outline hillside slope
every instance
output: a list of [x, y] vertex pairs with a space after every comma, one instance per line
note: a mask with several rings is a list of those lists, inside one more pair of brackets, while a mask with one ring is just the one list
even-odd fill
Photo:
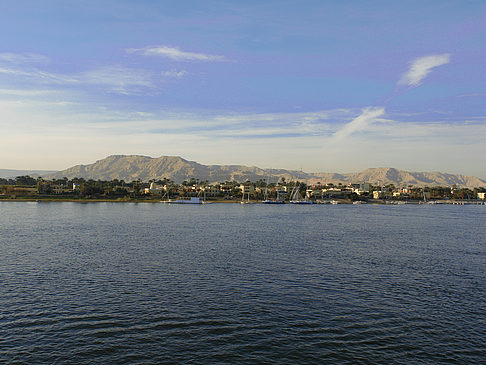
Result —
[[306, 172], [280, 169], [264, 169], [253, 166], [231, 165], [204, 165], [175, 156], [163, 156], [156, 158], [137, 155], [113, 155], [89, 165], [78, 165], [62, 171], [44, 176], [47, 178], [78, 177], [97, 180], [109, 180], [116, 179], [130, 181], [139, 179], [144, 181], [167, 178], [179, 183], [194, 178], [204, 181], [215, 182], [229, 181], [233, 180], [240, 181], [266, 179], [272, 183], [283, 177], [287, 180], [297, 180], [312, 183], [320, 182], [324, 183], [345, 184], [350, 183], [393, 184], [397, 186], [451, 186], [455, 184], [459, 187], [473, 187], [486, 186], [486, 181], [473, 176], [456, 175], [438, 172], [411, 172], [389, 168], [370, 168], [360, 172], [344, 174], [332, 173], [304, 173]]

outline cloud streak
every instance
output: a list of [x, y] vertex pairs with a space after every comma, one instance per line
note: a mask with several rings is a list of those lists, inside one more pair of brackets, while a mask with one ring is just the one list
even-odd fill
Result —
[[146, 56], [157, 56], [171, 59], [177, 61], [207, 61], [211, 62], [218, 61], [229, 61], [225, 56], [209, 54], [192, 52], [183, 51], [176, 47], [160, 45], [161, 46], [151, 46], [142, 48], [134, 49], [127, 49], [126, 52]]
[[130, 94], [142, 88], [155, 88], [153, 81], [152, 73], [147, 71], [119, 66], [108, 66], [85, 72], [77, 77], [79, 82], [92, 84], [103, 85], [107, 86], [111, 91], [123, 94]]
[[[24, 67], [21, 65], [10, 65], [6, 67], [2, 67], [0, 58], [0, 75], [5, 75], [12, 78], [19, 79], [24, 79], [44, 85], [62, 85], [66, 86], [77, 85], [98, 85], [107, 87], [112, 92], [123, 94], [130, 94], [139, 92], [143, 89], [155, 89], [156, 87], [153, 73], [147, 70], [130, 68], [117, 65], [107, 66], [89, 70], [79, 73], [69, 75], [65, 74], [48, 72], [35, 67]], [[162, 75], [160, 76], [182, 77], [185, 73], [178, 72], [172, 75]]]
[[165, 77], [176, 78], [181, 78], [187, 74], [187, 71], [183, 70], [177, 71], [179, 70], [168, 70], [170, 71], [165, 71], [160, 74]]
[[50, 59], [42, 55], [31, 53], [15, 53], [5, 52], [0, 54], [0, 61], [7, 62], [15, 64], [36, 63], [41, 63], [46, 62]]
[[334, 133], [333, 137], [340, 140], [350, 136], [358, 132], [365, 131], [373, 125], [377, 120], [381, 116], [385, 114], [385, 109], [376, 107], [370, 107], [363, 109], [362, 113], [350, 122], [346, 124], [340, 129]]
[[36, 68], [30, 68], [25, 70], [15, 67], [0, 67], [0, 74], [22, 77], [38, 80], [44, 82], [56, 83], [57, 84], [73, 83], [78, 81], [77, 79], [69, 76], [47, 72]]
[[[3, 158], [4, 167], [51, 169], [68, 167], [78, 163], [89, 163], [110, 154], [180, 155], [186, 158], [205, 163], [258, 165], [262, 167], [303, 168], [309, 171], [346, 171], [359, 170], [372, 166], [393, 166], [406, 169], [443, 170], [485, 176], [486, 170], [480, 168], [485, 152], [486, 123], [482, 120], [467, 123], [461, 120], [429, 122], [422, 119], [406, 122], [383, 118], [384, 108], [371, 107], [360, 110], [326, 110], [309, 113], [267, 113], [261, 114], [206, 112], [156, 111], [152, 113], [107, 107], [103, 104], [69, 103], [77, 97], [58, 93], [43, 95], [23, 95], [22, 90], [17, 97], [0, 98], [0, 129], [0, 154]], [[24, 145], [27, 152], [18, 153], [18, 145]], [[351, 138], [336, 139], [336, 135]], [[79, 150], [87, 151], [80, 157]], [[465, 165], [465, 158], [471, 163]]]
[[105, 87], [110, 92], [124, 95], [139, 94], [144, 91], [158, 89], [162, 81], [170, 79], [180, 79], [189, 73], [185, 70], [170, 69], [162, 72], [157, 72], [142, 68], [125, 67], [121, 65], [109, 65], [69, 74], [46, 71], [43, 65], [36, 65], [45, 61], [49, 60], [44, 56], [31, 53], [20, 54], [12, 53], [0, 53], [0, 76], [4, 76], [7, 81], [36, 83], [43, 86], [47, 85], [72, 86], [85, 87], [89, 85]]
[[450, 54], [440, 54], [438, 55], [433, 55], [417, 58], [411, 62], [409, 69], [401, 78], [398, 83], [400, 85], [405, 85], [413, 87], [419, 86], [425, 78], [432, 70], [432, 69], [449, 63], [450, 61]]

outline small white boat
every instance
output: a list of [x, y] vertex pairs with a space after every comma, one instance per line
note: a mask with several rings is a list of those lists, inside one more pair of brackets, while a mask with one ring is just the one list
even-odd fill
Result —
[[290, 200], [290, 203], [293, 204], [307, 205], [314, 204], [312, 201], [308, 200]]
[[265, 204], [285, 204], [285, 201], [281, 200], [264, 200], [260, 203]]
[[169, 202], [167, 203], [174, 204], [203, 204], [204, 202], [198, 197], [190, 197], [189, 199], [185, 198], [181, 198], [176, 200], [169, 200]]

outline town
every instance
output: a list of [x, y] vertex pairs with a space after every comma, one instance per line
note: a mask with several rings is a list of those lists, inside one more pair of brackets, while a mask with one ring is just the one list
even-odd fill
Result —
[[413, 203], [440, 203], [463, 204], [467, 203], [484, 204], [486, 200], [486, 187], [471, 188], [452, 186], [446, 187], [430, 186], [420, 187], [414, 186], [398, 187], [391, 184], [381, 186], [367, 183], [346, 184], [348, 185], [319, 182], [310, 185], [300, 181], [287, 181], [283, 177], [277, 182], [269, 182], [264, 179], [253, 182], [226, 181], [219, 183], [210, 183], [194, 178], [178, 184], [168, 179], [151, 180], [147, 182], [137, 180], [129, 182], [115, 179], [110, 181], [94, 180], [86, 180], [82, 178], [45, 180], [40, 177], [20, 176], [15, 178], [5, 179], [0, 178], [0, 200], [44, 200], [77, 201], [81, 200], [104, 201], [136, 201], [156, 202], [196, 197], [209, 202], [238, 202], [244, 199], [250, 201], [257, 202], [267, 199], [277, 199], [282, 202], [290, 201], [296, 196], [300, 196], [302, 200], [312, 203], [394, 203], [398, 204]]

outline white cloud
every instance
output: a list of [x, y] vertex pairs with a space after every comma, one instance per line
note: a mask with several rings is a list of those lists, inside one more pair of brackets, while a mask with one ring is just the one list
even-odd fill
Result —
[[7, 74], [19, 76], [30, 76], [33, 74], [30, 72], [26, 72], [21, 70], [5, 67], [0, 67], [0, 73], [5, 74]]
[[409, 69], [401, 78], [398, 83], [401, 85], [416, 86], [420, 85], [425, 77], [430, 73], [433, 68], [446, 64], [450, 63], [450, 54], [441, 54], [437, 55], [433, 55], [417, 58], [411, 62]]
[[121, 67], [122, 66], [108, 66], [87, 71], [77, 76], [77, 81], [84, 83], [103, 85], [108, 86], [111, 91], [117, 92], [123, 94], [130, 94], [134, 90], [141, 88], [154, 88], [153, 77], [152, 73], [145, 70]]
[[370, 107], [363, 109], [361, 114], [350, 122], [346, 124], [340, 129], [334, 133], [334, 139], [342, 139], [351, 135], [357, 132], [365, 131], [371, 127], [377, 121], [380, 116], [384, 115], [386, 109], [375, 107]]
[[170, 71], [161, 72], [162, 76], [167, 77], [180, 78], [186, 75], [187, 73], [187, 71], [183, 70], [178, 71], [176, 70], [168, 70]]
[[73, 83], [79, 81], [75, 78], [70, 76], [60, 74], [56, 74], [48, 72], [35, 68], [29, 68], [25, 69], [14, 67], [0, 67], [0, 74], [3, 74], [23, 77], [31, 79], [37, 79], [38, 81], [58, 84]]
[[48, 58], [42, 55], [31, 53], [15, 53], [3, 52], [5, 53], [0, 53], [0, 61], [12, 63], [16, 64], [31, 63], [47, 62]]
[[178, 61], [229, 61], [226, 57], [220, 55], [216, 55], [200, 53], [183, 51], [176, 47], [174, 47], [159, 45], [161, 46], [152, 46], [143, 48], [135, 49], [127, 49], [126, 52], [131, 53], [138, 54], [146, 56], [158, 56], [167, 58]]
[[78, 85], [87, 84], [107, 86], [110, 91], [125, 94], [130, 94], [134, 92], [138, 92], [142, 89], [151, 89], [155, 88], [153, 73], [142, 69], [127, 68], [120, 66], [108, 66], [90, 70], [75, 74], [69, 75], [64, 74], [47, 72], [37, 68], [25, 68], [16, 66], [14, 67], [0, 67], [0, 74], [17, 78], [24, 78], [41, 84], [62, 85]]
[[46, 90], [44, 89], [40, 90], [30, 89], [0, 89], [0, 95], [13, 96], [37, 96], [49, 94], [52, 94], [56, 92], [55, 90]]
[[[375, 166], [391, 166], [408, 170], [435, 170], [462, 173], [486, 177], [483, 161], [486, 150], [486, 124], [484, 120], [469, 123], [459, 120], [451, 122], [432, 122], [419, 119], [412, 122], [403, 122], [381, 119], [383, 108], [367, 108], [360, 112], [356, 110], [327, 110], [309, 113], [278, 113], [246, 114], [200, 111], [148, 112], [140, 109], [133, 110], [102, 108], [97, 104], [70, 104], [69, 100], [77, 100], [75, 96], [59, 93], [47, 95], [23, 95], [18, 93], [18, 98], [0, 99], [0, 163], [2, 168], [51, 169], [66, 168], [78, 163], [90, 163], [111, 154], [177, 155], [203, 163], [228, 164], [241, 164], [312, 171], [349, 172]], [[336, 139], [335, 134], [354, 137]], [[18, 145], [26, 147], [19, 152]]]

